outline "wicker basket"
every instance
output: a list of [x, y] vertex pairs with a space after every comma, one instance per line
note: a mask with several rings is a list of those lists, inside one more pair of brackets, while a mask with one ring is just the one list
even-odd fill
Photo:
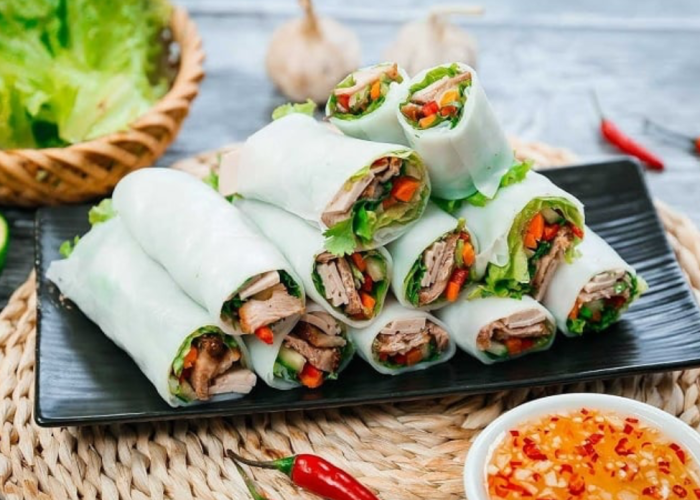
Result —
[[152, 165], [175, 138], [194, 98], [198, 92], [199, 83], [204, 75], [202, 65], [204, 57], [201, 40], [194, 23], [182, 8], [174, 8], [171, 29], [174, 42], [179, 45], [180, 57], [178, 73], [169, 92], [144, 115], [129, 126], [128, 130], [111, 134], [97, 139], [63, 148], [27, 149], [0, 151], [0, 205], [10, 205], [28, 207], [82, 202], [107, 194], [123, 176], [136, 169]]

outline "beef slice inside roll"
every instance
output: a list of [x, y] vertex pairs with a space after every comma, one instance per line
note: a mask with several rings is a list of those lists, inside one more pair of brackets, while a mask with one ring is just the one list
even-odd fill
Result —
[[[404, 156], [385, 156], [378, 159], [347, 181], [326, 206], [321, 216], [321, 220], [329, 229], [325, 234], [330, 238], [342, 236], [349, 236], [356, 240], [360, 247], [371, 246], [376, 233], [392, 225], [406, 223], [415, 219], [423, 209], [429, 190], [425, 176], [425, 171], [417, 166], [417, 157], [413, 154]], [[336, 250], [336, 244], [331, 243], [327, 248], [335, 255], [347, 252]]]
[[186, 402], [198, 400], [205, 401], [215, 395], [233, 392], [243, 394], [249, 393], [255, 385], [256, 377], [251, 371], [241, 365], [242, 353], [236, 338], [225, 334], [217, 328], [209, 327], [201, 329], [191, 336], [184, 342], [173, 364], [170, 382], [171, 390], [177, 397]]
[[435, 127], [447, 123], [453, 129], [460, 120], [468, 96], [472, 81], [471, 71], [460, 68], [457, 64], [445, 67], [439, 67], [427, 73], [423, 80], [413, 85], [409, 90], [408, 98], [400, 107], [400, 111], [411, 125], [416, 129], [423, 130]]
[[439, 301], [455, 302], [463, 289], [469, 282], [470, 269], [475, 261], [475, 250], [474, 245], [468, 232], [458, 228], [457, 231], [446, 234], [423, 251], [406, 278], [406, 295], [411, 304], [417, 307], [423, 307]]
[[271, 343], [272, 333], [269, 326], [285, 319], [303, 313], [304, 305], [300, 288], [293, 278], [285, 270], [267, 272], [250, 279], [225, 303], [222, 312], [223, 318], [239, 326], [241, 331], [246, 334], [254, 334], [263, 341]]
[[389, 284], [387, 261], [378, 251], [356, 252], [347, 256], [335, 256], [327, 251], [317, 256], [314, 271], [312, 276], [317, 290], [322, 294], [333, 307], [352, 319], [359, 320], [373, 319], [380, 310]]
[[616, 269], [596, 274], [581, 290], [577, 297], [574, 305], [567, 318], [567, 327], [570, 333], [581, 334], [590, 331], [602, 331], [617, 321], [622, 313], [626, 310], [634, 299], [640, 295], [643, 290], [644, 285], [640, 285], [639, 278], [625, 269]]
[[343, 325], [325, 311], [316, 310], [305, 313], [289, 334], [285, 337], [274, 365], [274, 372], [275, 376], [291, 382], [295, 382], [312, 389], [319, 387], [327, 380], [335, 379], [340, 371], [347, 365], [354, 353], [354, 347], [348, 339]]
[[341, 119], [354, 119], [373, 112], [383, 104], [393, 82], [400, 83], [405, 79], [401, 74], [396, 63], [387, 63], [361, 69], [351, 74], [336, 86], [329, 99], [327, 109], [329, 116]]
[[380, 363], [389, 368], [398, 369], [412, 366], [436, 360], [447, 350], [450, 340], [447, 331], [441, 326], [424, 316], [417, 316], [413, 318], [395, 319], [382, 328], [372, 344], [372, 353], [376, 362]]
[[496, 360], [511, 358], [525, 354], [530, 351], [539, 350], [546, 346], [550, 343], [555, 332], [555, 325], [542, 310], [533, 308], [518, 311], [490, 323], [482, 327], [477, 334], [477, 348]]

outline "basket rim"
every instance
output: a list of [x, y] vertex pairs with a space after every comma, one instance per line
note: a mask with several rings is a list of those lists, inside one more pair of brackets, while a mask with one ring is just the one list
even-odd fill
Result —
[[200, 83], [204, 76], [203, 62], [205, 57], [202, 45], [202, 40], [195, 24], [184, 7], [173, 5], [171, 16], [168, 27], [171, 31], [173, 39], [171, 44], [177, 44], [180, 48], [179, 60], [176, 74], [168, 91], [145, 112], [136, 118], [124, 129], [115, 131], [89, 140], [77, 142], [63, 147], [0, 149], [0, 154], [13, 156], [27, 154], [34, 152], [50, 155], [55, 152], [70, 150], [75, 147], [84, 148], [94, 144], [121, 142], [129, 141], [132, 134], [142, 135], [135, 125], [149, 116], [166, 101], [177, 100], [186, 100], [191, 101], [198, 92]]

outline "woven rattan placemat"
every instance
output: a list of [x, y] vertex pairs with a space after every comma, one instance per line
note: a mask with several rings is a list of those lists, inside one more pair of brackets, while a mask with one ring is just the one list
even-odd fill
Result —
[[[472, 438], [496, 416], [528, 399], [559, 392], [586, 391], [616, 394], [644, 401], [676, 415], [693, 427], [700, 427], [700, 369], [595, 382], [571, 386], [512, 391], [480, 396], [457, 397], [398, 404], [365, 406], [308, 412], [292, 412], [244, 417], [145, 424], [42, 429], [33, 422], [34, 364], [36, 305], [35, 278], [32, 274], [13, 296], [0, 315], [0, 491], [10, 499], [162, 499], [248, 499], [247, 492], [232, 462], [223, 455], [227, 447], [260, 457], [272, 458], [305, 451], [319, 454], [351, 472], [376, 491], [383, 500], [454, 500], [463, 498], [462, 465]], [[657, 208], [679, 260], [698, 298], [700, 295], [700, 233], [688, 218], [657, 202]], [[534, 158], [541, 167], [573, 163], [577, 159], [569, 152], [544, 145], [512, 140], [520, 155]], [[317, 499], [296, 489], [281, 474], [256, 470], [251, 472], [273, 499]], [[178, 165], [184, 169], [206, 169], [216, 155], [208, 154]]]

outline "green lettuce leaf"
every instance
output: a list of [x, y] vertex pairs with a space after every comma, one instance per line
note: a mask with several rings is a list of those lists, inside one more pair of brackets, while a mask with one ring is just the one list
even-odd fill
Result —
[[[482, 284], [470, 294], [470, 298], [478, 296], [494, 296], [519, 298], [531, 291], [530, 283], [531, 276], [528, 257], [525, 250], [522, 234], [526, 225], [535, 214], [546, 208], [558, 209], [562, 212], [566, 220], [579, 227], [583, 227], [583, 216], [572, 203], [563, 198], [553, 197], [551, 198], [538, 198], [531, 201], [516, 217], [508, 235], [509, 261], [505, 266], [488, 265]], [[570, 258], [573, 258], [575, 250], [571, 249]]]
[[0, 3], [0, 51], [3, 60], [0, 66], [0, 148], [28, 148], [61, 146], [91, 139], [123, 129], [147, 111], [167, 90], [173, 75], [162, 37], [169, 23], [171, 7], [166, 0], [121, 0], [117, 9], [112, 2], [88, 0], [25, 0]]
[[296, 113], [304, 114], [312, 117], [316, 109], [316, 105], [310, 98], [304, 103], [286, 103], [274, 109], [272, 115], [272, 120], [277, 120], [285, 116]]
[[301, 298], [301, 289], [300, 285], [296, 282], [290, 274], [283, 270], [279, 271], [280, 279], [281, 283], [285, 286], [289, 294], [295, 297]]
[[117, 215], [113, 207], [112, 200], [108, 198], [103, 200], [97, 205], [92, 207], [89, 212], [88, 217], [89, 223], [93, 226], [107, 221], [111, 219]]
[[71, 240], [67, 240], [62, 243], [59, 248], [59, 254], [65, 258], [69, 258], [73, 252], [76, 246], [80, 240], [80, 236], [76, 236]]

